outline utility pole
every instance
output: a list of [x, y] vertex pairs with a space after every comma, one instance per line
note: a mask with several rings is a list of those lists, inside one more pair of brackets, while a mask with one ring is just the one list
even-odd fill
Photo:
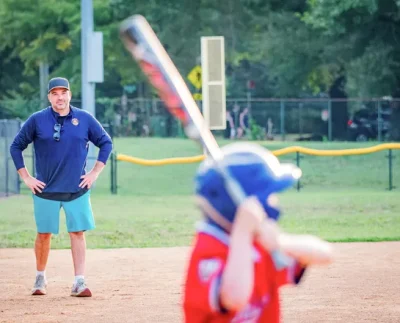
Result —
[[[81, 0], [81, 54], [82, 86], [81, 90], [82, 100], [82, 104], [81, 108], [88, 111], [96, 118], [95, 95], [95, 83], [99, 83], [103, 82], [103, 42], [102, 33], [98, 32], [94, 32], [93, 5], [93, 0]], [[95, 152], [93, 144], [90, 143], [87, 164], [88, 170], [92, 169], [96, 160]]]
[[47, 100], [47, 87], [49, 79], [49, 66], [47, 62], [42, 60], [39, 64], [39, 68], [40, 88], [40, 108], [44, 108], [46, 104]]

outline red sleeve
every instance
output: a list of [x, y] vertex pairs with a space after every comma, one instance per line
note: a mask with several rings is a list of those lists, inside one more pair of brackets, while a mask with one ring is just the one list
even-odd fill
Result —
[[278, 286], [282, 286], [288, 284], [298, 284], [300, 281], [305, 271], [306, 267], [303, 266], [299, 264], [296, 260], [292, 259], [285, 267], [277, 271], [277, 280]]
[[268, 253], [261, 248], [262, 252], [269, 258], [269, 262], [272, 269], [274, 273], [275, 281], [278, 287], [289, 284], [298, 284], [301, 280], [306, 269], [306, 267], [301, 265], [296, 259], [281, 253]]
[[222, 273], [225, 264], [224, 260], [218, 257], [204, 258], [198, 257], [194, 254], [191, 260], [188, 270], [185, 289], [185, 311], [187, 316], [197, 316], [201, 313], [208, 314], [218, 312], [220, 311], [219, 300], [219, 291]]

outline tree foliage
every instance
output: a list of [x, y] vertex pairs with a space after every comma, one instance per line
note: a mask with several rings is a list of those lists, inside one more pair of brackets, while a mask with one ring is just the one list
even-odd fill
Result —
[[[119, 22], [134, 13], [143, 14], [150, 22], [182, 74], [186, 75], [193, 66], [200, 63], [200, 36], [220, 35], [225, 36], [227, 91], [229, 97], [243, 97], [247, 90], [246, 86], [248, 79], [256, 82], [256, 88], [253, 94], [258, 97], [274, 97], [347, 96], [368, 98], [389, 95], [400, 96], [400, 0], [229, 0], [223, 1], [201, 0], [195, 1], [173, 0], [94, 0], [94, 30], [103, 32], [104, 44], [105, 82], [96, 86], [98, 97], [116, 98], [122, 95], [124, 85], [132, 85], [145, 90], [129, 94], [152, 96], [151, 92], [144, 82], [143, 76], [122, 45], [118, 35]], [[39, 97], [38, 67], [41, 60], [49, 63], [51, 76], [62, 75], [70, 79], [75, 99], [80, 97], [81, 64], [80, 53], [81, 32], [80, 21], [80, 1], [30, 0], [1, 0], [0, 5], [0, 99], [30, 99]], [[344, 107], [338, 123], [343, 123], [348, 109]]]

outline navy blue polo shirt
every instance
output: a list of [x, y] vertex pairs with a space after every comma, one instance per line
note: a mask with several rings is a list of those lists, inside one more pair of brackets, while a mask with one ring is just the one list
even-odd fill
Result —
[[99, 148], [98, 160], [106, 164], [112, 150], [112, 142], [110, 137], [99, 122], [87, 111], [70, 106], [70, 113], [63, 120], [60, 132], [60, 140], [56, 141], [53, 136], [56, 131], [53, 126], [60, 123], [60, 116], [50, 106], [31, 115], [23, 125], [10, 147], [10, 152], [15, 166], [17, 170], [25, 167], [25, 165], [22, 153], [30, 143], [33, 143], [35, 149], [36, 167], [36, 178], [46, 184], [42, 194], [59, 193], [78, 193], [83, 191], [79, 186], [82, 175], [86, 174], [86, 162], [88, 154], [89, 141]]

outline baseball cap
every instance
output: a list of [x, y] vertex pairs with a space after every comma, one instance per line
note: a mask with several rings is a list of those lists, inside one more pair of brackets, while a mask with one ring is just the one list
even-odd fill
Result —
[[69, 81], [65, 78], [57, 77], [51, 79], [48, 84], [48, 94], [52, 89], [57, 88], [64, 88], [70, 90]]

